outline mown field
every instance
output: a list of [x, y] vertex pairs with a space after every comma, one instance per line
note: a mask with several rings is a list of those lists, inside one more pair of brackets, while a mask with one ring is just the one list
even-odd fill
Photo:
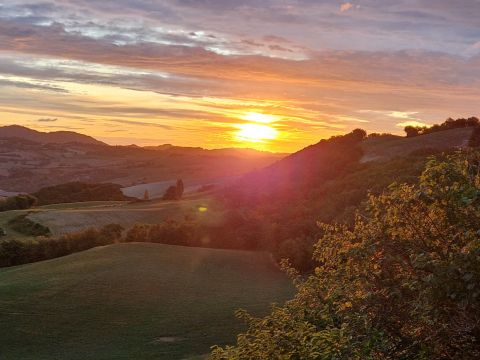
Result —
[[54, 236], [84, 230], [90, 227], [100, 227], [112, 223], [121, 224], [124, 228], [128, 228], [138, 223], [159, 223], [169, 218], [176, 219], [182, 219], [186, 216], [193, 216], [199, 213], [198, 208], [210, 208], [211, 198], [208, 194], [190, 195], [180, 201], [170, 201], [154, 200], [146, 202], [132, 203], [117, 201], [102, 201], [48, 205], [28, 210], [0, 212], [0, 226], [7, 230], [8, 237], [27, 238], [9, 229], [8, 221], [14, 217], [27, 212], [30, 219], [43, 225], [48, 226]]
[[258, 315], [267, 313], [271, 302], [283, 302], [294, 293], [290, 282], [266, 253], [192, 248], [155, 244], [121, 244], [98, 248], [57, 259], [9, 268], [0, 269], [0, 322], [5, 331], [0, 332], [0, 358], [9, 360], [92, 359], [186, 359], [208, 353], [210, 345], [233, 343], [236, 335], [244, 325], [234, 318], [234, 309], [245, 308]]

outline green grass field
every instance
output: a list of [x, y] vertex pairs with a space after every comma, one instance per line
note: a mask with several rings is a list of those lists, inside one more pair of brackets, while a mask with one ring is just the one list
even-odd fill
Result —
[[9, 268], [0, 269], [0, 322], [3, 329], [0, 333], [0, 359], [17, 360], [136, 359], [186, 359], [208, 353], [210, 345], [233, 343], [237, 333], [243, 329], [243, 324], [234, 318], [234, 309], [245, 308], [258, 315], [267, 313], [271, 302], [282, 302], [294, 294], [290, 282], [276, 266], [268, 253], [190, 248], [156, 244], [120, 244], [94, 249], [57, 259]]

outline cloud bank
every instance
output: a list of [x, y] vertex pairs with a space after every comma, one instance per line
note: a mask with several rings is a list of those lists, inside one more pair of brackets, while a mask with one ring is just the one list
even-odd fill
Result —
[[413, 121], [424, 123], [438, 122], [448, 117], [477, 115], [480, 90], [480, 31], [478, 25], [480, 2], [473, 0], [448, 1], [400, 0], [349, 2], [301, 0], [273, 1], [177, 0], [158, 2], [143, 0], [96, 1], [88, 0], [0, 1], [0, 117], [4, 124], [13, 122], [44, 129], [61, 117], [63, 124], [85, 130], [106, 140], [113, 131], [129, 143], [167, 140], [178, 144], [216, 147], [237, 145], [232, 133], [245, 112], [256, 111], [277, 115], [278, 121], [273, 126], [283, 134], [282, 138], [264, 145], [271, 149], [294, 150], [325, 137], [347, 131], [360, 125], [370, 131], [399, 131], [398, 124]]

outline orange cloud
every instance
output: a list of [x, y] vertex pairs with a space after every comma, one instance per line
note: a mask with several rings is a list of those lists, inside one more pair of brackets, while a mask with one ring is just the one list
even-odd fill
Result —
[[340, 9], [341, 12], [345, 12], [349, 10], [355, 6], [352, 3], [348, 2], [346, 3], [341, 4]]

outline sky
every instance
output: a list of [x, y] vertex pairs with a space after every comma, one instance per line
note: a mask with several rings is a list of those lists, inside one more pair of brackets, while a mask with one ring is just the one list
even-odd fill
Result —
[[207, 148], [248, 147], [271, 151], [292, 152], [325, 138], [359, 128], [372, 132], [402, 133], [404, 125], [428, 125], [441, 122], [450, 117], [480, 116], [480, 0], [354, 0], [350, 1], [318, 0], [174, 0], [167, 1], [129, 0], [76, 0], [10, 1], [0, 0], [0, 125], [20, 124], [41, 131], [74, 131], [90, 135], [111, 144], [157, 145], [167, 143], [183, 146], [199, 146]]

